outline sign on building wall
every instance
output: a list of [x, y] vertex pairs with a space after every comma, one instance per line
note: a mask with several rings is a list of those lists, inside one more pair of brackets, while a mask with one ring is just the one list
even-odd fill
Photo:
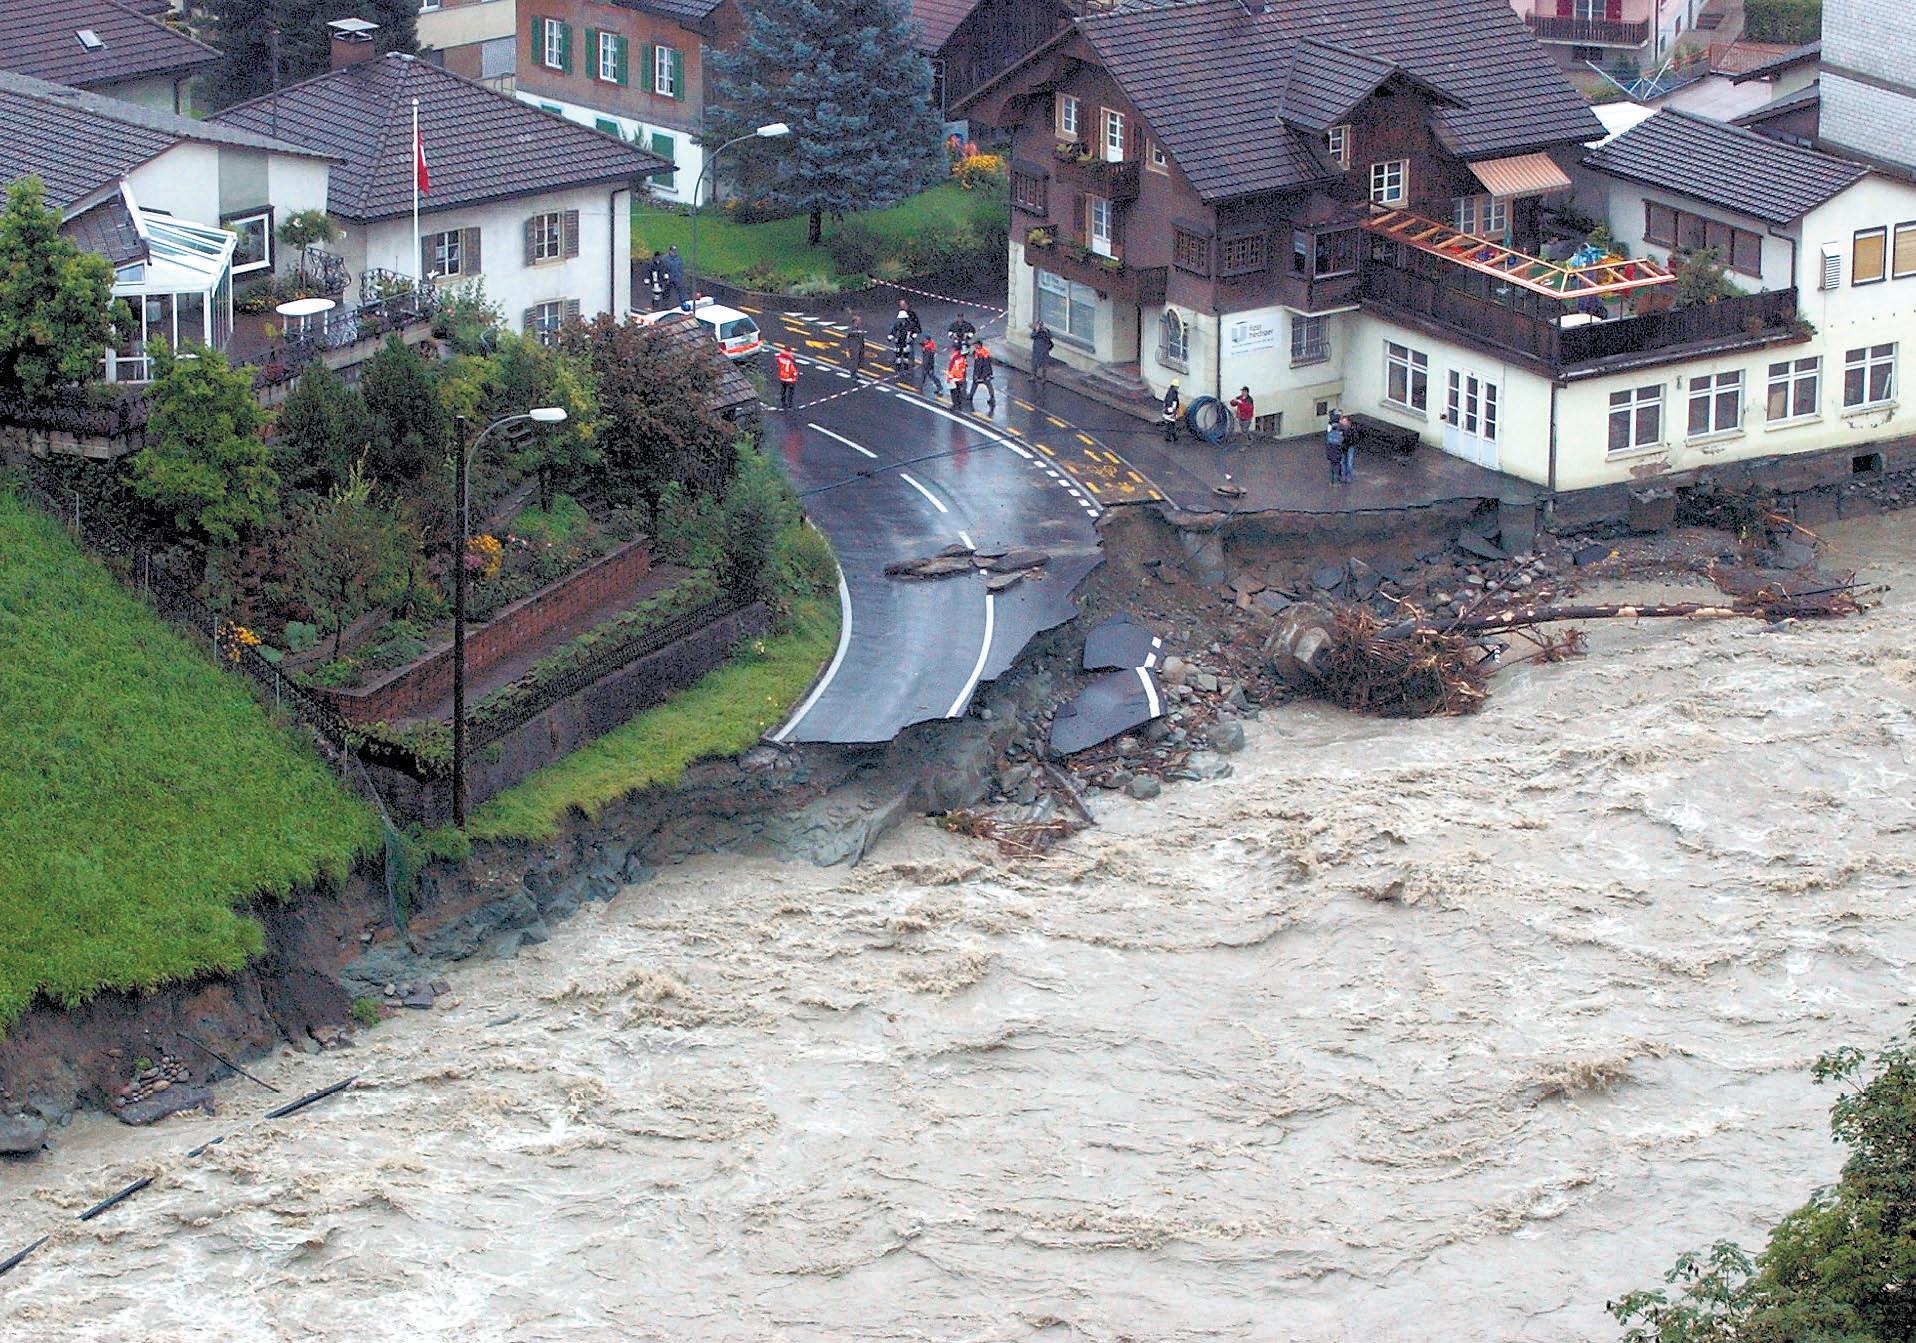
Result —
[[1238, 355], [1277, 348], [1279, 336], [1279, 325], [1275, 317], [1252, 317], [1230, 321], [1226, 327], [1226, 354]]

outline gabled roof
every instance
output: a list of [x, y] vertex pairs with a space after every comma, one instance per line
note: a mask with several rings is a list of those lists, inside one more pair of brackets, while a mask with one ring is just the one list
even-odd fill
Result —
[[[178, 32], [117, 0], [5, 0], [0, 5], [0, 68], [82, 88], [154, 76], [183, 76], [222, 58], [218, 51], [184, 33]], [[91, 33], [97, 46], [82, 41], [81, 32]]]
[[1617, 177], [1686, 196], [1778, 225], [1792, 223], [1866, 176], [1867, 169], [1858, 164], [1787, 144], [1742, 128], [1666, 108], [1586, 156], [1585, 165]]
[[748, 378], [720, 349], [711, 336], [710, 330], [687, 313], [673, 313], [660, 318], [650, 326], [664, 350], [706, 360], [712, 365], [713, 380], [705, 398], [705, 407], [717, 414], [758, 400], [758, 392]]
[[1395, 62], [1356, 52], [1344, 47], [1312, 39], [1296, 44], [1281, 82], [1276, 115], [1288, 125], [1320, 135], [1345, 120], [1363, 102], [1394, 77], [1400, 77], [1439, 105], [1462, 106], [1464, 101], [1415, 76]]
[[1755, 79], [1775, 76], [1802, 64], [1821, 60], [1821, 42], [1819, 38], [1790, 50], [1732, 76], [1732, 84], [1739, 84]]
[[625, 183], [670, 167], [668, 161], [602, 132], [578, 125], [406, 54], [389, 53], [302, 82], [218, 113], [214, 122], [285, 137], [338, 157], [329, 180], [328, 213], [361, 223], [409, 214], [413, 203], [412, 102], [418, 99], [420, 132], [429, 166], [430, 189], [421, 208], [436, 211], [581, 186]]
[[48, 203], [61, 208], [124, 176], [134, 168], [179, 143], [194, 141], [311, 157], [312, 149], [249, 132], [189, 118], [7, 71], [0, 73], [0, 179], [11, 180], [34, 173], [46, 183]]
[[911, 0], [911, 16], [917, 23], [921, 31], [920, 50], [930, 53], [938, 52], [978, 6], [982, 0]]
[[649, 13], [695, 25], [704, 24], [727, 0], [611, 0], [617, 6], [641, 12]]
[[[1603, 131], [1588, 107], [1505, 0], [1280, 0], [1253, 14], [1238, 0], [1190, 0], [1166, 5], [1132, 5], [1078, 19], [1078, 28], [1189, 181], [1206, 200], [1291, 188], [1322, 179], [1325, 171], [1305, 136], [1278, 120], [1277, 97], [1302, 43], [1321, 43], [1327, 54], [1308, 58], [1320, 69], [1340, 68], [1340, 99], [1384, 63], [1438, 91], [1468, 92], [1466, 105], [1434, 109], [1435, 127], [1453, 152], [1464, 158], [1500, 157], [1596, 139]], [[1314, 106], [1309, 115], [1322, 119], [1324, 107]]]

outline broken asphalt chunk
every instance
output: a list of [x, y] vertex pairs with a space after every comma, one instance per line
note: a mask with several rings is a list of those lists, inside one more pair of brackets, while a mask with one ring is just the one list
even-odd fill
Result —
[[1048, 747], [1054, 755], [1069, 755], [1108, 740], [1160, 716], [1163, 712], [1163, 694], [1155, 674], [1146, 668], [1112, 672], [1091, 683], [1086, 689], [1059, 709], [1052, 726]]
[[1501, 560], [1509, 557], [1503, 548], [1467, 528], [1459, 533], [1456, 543], [1459, 548], [1476, 557], [1489, 560]]
[[1152, 668], [1159, 666], [1163, 657], [1163, 640], [1127, 613], [1121, 613], [1100, 623], [1087, 634], [1083, 654], [1083, 668], [1088, 671]]

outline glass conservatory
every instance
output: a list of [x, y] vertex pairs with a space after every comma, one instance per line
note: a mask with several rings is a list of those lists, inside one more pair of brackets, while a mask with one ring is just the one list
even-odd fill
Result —
[[176, 350], [189, 342], [225, 351], [232, 332], [232, 264], [238, 237], [231, 231], [141, 209], [129, 202], [131, 221], [143, 244], [143, 254], [116, 266], [114, 296], [125, 299], [134, 313], [134, 326], [105, 357], [105, 377], [110, 382], [144, 382], [150, 377], [150, 352], [159, 341]]

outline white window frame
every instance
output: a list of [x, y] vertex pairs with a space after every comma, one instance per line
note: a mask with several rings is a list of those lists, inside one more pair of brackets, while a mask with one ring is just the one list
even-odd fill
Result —
[[597, 32], [597, 49], [595, 53], [596, 77], [602, 82], [617, 83], [619, 34], [604, 30]]
[[1125, 115], [1120, 111], [1108, 108], [1101, 108], [1101, 134], [1102, 156], [1106, 162], [1123, 162], [1125, 157]]
[[1168, 174], [1168, 159], [1161, 147], [1156, 141], [1150, 141], [1148, 147], [1147, 161], [1149, 167], [1154, 171]]
[[[426, 235], [426, 241], [431, 251], [434, 277], [448, 279], [461, 277], [467, 274], [464, 268], [463, 230], [459, 229], [437, 231]], [[449, 260], [450, 265], [442, 265], [442, 259]]]
[[441, 6], [441, 0], [420, 0], [419, 7], [419, 13], [429, 13], [439, 10]]
[[260, 260], [240, 263], [237, 250], [231, 272], [235, 276], [271, 269], [274, 264], [273, 210], [271, 206], [227, 217], [221, 221], [221, 227], [239, 235], [241, 226], [259, 222], [262, 226], [263, 256]]
[[1157, 360], [1160, 365], [1181, 372], [1188, 371], [1190, 327], [1175, 308], [1167, 306], [1159, 320], [1159, 336], [1157, 352]]
[[[1384, 404], [1410, 414], [1426, 418], [1428, 411], [1429, 356], [1407, 345], [1385, 340], [1385, 375], [1382, 400]], [[1404, 395], [1400, 400], [1393, 385], [1401, 377]]]
[[1325, 137], [1326, 148], [1330, 158], [1342, 168], [1348, 170], [1350, 163], [1350, 134], [1351, 128], [1349, 124], [1338, 124], [1328, 128]]
[[541, 65], [547, 69], [564, 70], [564, 24], [558, 20], [542, 17], [541, 52]]
[[538, 265], [564, 260], [564, 211], [548, 211], [536, 216], [538, 232], [533, 249], [533, 264]]
[[[1692, 375], [1686, 389], [1686, 437], [1690, 440], [1709, 439], [1740, 433], [1743, 427], [1743, 403], [1744, 375], [1740, 369], [1709, 374]], [[1703, 427], [1697, 428], [1697, 416], [1700, 407], [1703, 414]]]
[[661, 44], [653, 50], [653, 91], [664, 96], [679, 97], [680, 93], [674, 78], [677, 49]]
[[1081, 132], [1081, 102], [1076, 94], [1059, 93], [1056, 120], [1056, 131], [1060, 138], [1074, 140], [1078, 138]]
[[1453, 368], [1447, 370], [1446, 405], [1442, 418], [1444, 422], [1466, 434], [1486, 442], [1496, 442], [1499, 435], [1500, 407], [1500, 389], [1497, 383], [1477, 373]]
[[[1607, 456], [1615, 457], [1661, 447], [1663, 438], [1664, 388], [1660, 383], [1611, 393], [1609, 400], [1608, 427], [1613, 432], [1620, 419], [1626, 430], [1623, 443], [1617, 444], [1608, 439]], [[1647, 434], [1645, 422], [1646, 412], [1650, 417]]]
[[1403, 204], [1407, 196], [1409, 159], [1379, 161], [1372, 164], [1370, 170], [1370, 199], [1375, 203], [1389, 205]]
[[[1098, 315], [1097, 292], [1089, 286], [1041, 269], [1036, 272], [1036, 305], [1040, 315], [1050, 314], [1045, 318], [1056, 339], [1088, 349], [1094, 348]], [[1072, 317], [1081, 307], [1083, 317], [1082, 330]], [[1053, 302], [1048, 308], [1044, 295], [1049, 295]]]
[[1509, 204], [1507, 199], [1486, 193], [1457, 198], [1453, 206], [1453, 226], [1461, 232], [1498, 241], [1509, 231]]
[[[1822, 364], [1821, 356], [1809, 357], [1770, 363], [1768, 368], [1765, 405], [1766, 423], [1771, 428], [1819, 419], [1821, 410], [1820, 400]], [[1775, 399], [1780, 394], [1782, 398], [1781, 414], [1776, 414]], [[1808, 403], [1808, 410], [1798, 408], [1805, 399]]]
[[[1875, 344], [1847, 351], [1845, 357], [1845, 379], [1842, 408], [1847, 412], [1866, 411], [1895, 405], [1897, 393], [1897, 368], [1898, 342]], [[1878, 370], [1886, 370], [1882, 397], [1869, 396], [1871, 380]], [[1851, 401], [1849, 387], [1851, 374], [1860, 374], [1858, 393], [1860, 399]]]
[[1087, 197], [1087, 233], [1090, 250], [1099, 255], [1109, 257], [1115, 255], [1115, 209], [1109, 198], [1093, 195]]
[[1607, 12], [1607, 0], [1573, 0], [1573, 18], [1585, 21], [1604, 20]]

